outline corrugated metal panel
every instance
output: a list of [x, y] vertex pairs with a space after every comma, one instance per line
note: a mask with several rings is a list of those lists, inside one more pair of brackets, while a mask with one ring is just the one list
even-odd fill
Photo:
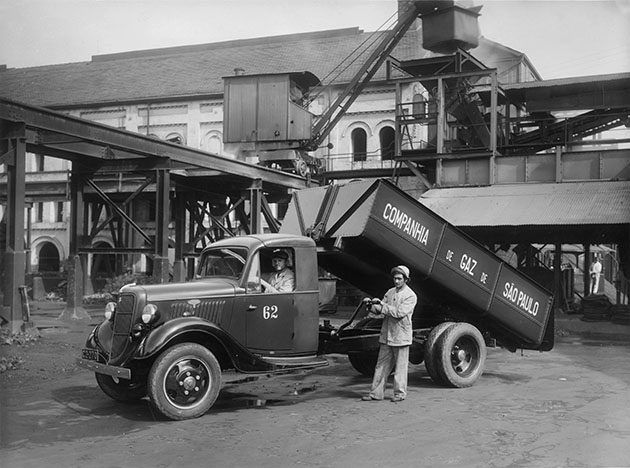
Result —
[[497, 185], [485, 187], [468, 187], [430, 190], [422, 195], [419, 201], [454, 225], [462, 227], [511, 226], [537, 225], [542, 226], [630, 224], [630, 182], [624, 181], [610, 182], [561, 183], [547, 184]]

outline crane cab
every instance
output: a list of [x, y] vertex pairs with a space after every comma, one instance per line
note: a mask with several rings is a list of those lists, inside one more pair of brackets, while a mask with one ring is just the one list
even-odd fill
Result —
[[307, 110], [305, 96], [312, 88], [320, 83], [319, 79], [310, 72], [247, 75], [242, 74], [224, 77], [224, 143], [238, 146], [239, 150], [244, 150], [252, 152], [294, 149], [298, 147], [299, 141], [310, 140], [313, 124], [313, 115]]

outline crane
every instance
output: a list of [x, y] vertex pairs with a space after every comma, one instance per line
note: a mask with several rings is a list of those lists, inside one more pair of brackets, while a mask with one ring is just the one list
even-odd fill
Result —
[[[321, 84], [318, 78], [310, 72], [296, 72], [254, 75], [240, 75], [225, 77], [224, 142], [242, 156], [258, 157], [259, 163], [295, 172], [300, 175], [317, 174], [323, 165], [320, 159], [307, 154], [318, 149], [326, 138], [362, 92], [418, 17], [425, 21], [425, 17], [437, 21], [437, 27], [424, 28], [433, 31], [430, 38], [423, 35], [424, 45], [442, 53], [459, 48], [470, 48], [477, 45], [478, 32], [477, 21], [479, 6], [467, 9], [457, 5], [453, 0], [417, 0], [408, 2], [400, 14], [396, 24], [373, 48], [369, 56], [328, 108], [318, 118], [310, 113], [299, 98]], [[452, 15], [462, 15], [474, 19], [473, 23], [452, 20]], [[463, 33], [456, 29], [464, 23], [468, 29]]]

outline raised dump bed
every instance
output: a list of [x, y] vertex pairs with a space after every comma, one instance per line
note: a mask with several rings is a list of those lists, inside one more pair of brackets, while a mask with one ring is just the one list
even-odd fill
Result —
[[552, 297], [550, 293], [426, 207], [386, 180], [359, 181], [304, 190], [295, 193], [282, 225], [282, 232], [311, 236], [318, 242], [320, 266], [369, 294], [380, 296], [390, 286], [389, 271], [396, 264], [406, 264], [411, 270], [411, 286], [424, 301], [439, 307], [423, 307], [419, 315], [425, 319], [437, 319], [446, 310], [459, 320], [472, 323], [484, 332], [490, 332], [504, 347], [549, 350], [553, 345]]

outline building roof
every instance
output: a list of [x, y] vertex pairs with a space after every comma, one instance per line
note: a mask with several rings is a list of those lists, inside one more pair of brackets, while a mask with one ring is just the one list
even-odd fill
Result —
[[[93, 56], [92, 61], [25, 68], [6, 68], [0, 71], [0, 96], [34, 105], [55, 108], [90, 107], [114, 104], [182, 100], [216, 96], [221, 97], [223, 93], [223, 76], [234, 75], [234, 68], [241, 68], [248, 74], [275, 73], [279, 71], [311, 71], [326, 85], [333, 79], [328, 76], [334, 68], [340, 64], [365, 42], [369, 43], [387, 32], [368, 33], [356, 28], [334, 30], [159, 49]], [[411, 29], [391, 54], [399, 60], [422, 58], [430, 53], [421, 47], [418, 31]], [[497, 57], [497, 43], [481, 37], [480, 46], [470, 52], [481, 61]], [[348, 82], [366, 59], [358, 59], [336, 78], [337, 83]], [[500, 60], [505, 60], [506, 53], [510, 52], [513, 60], [522, 60], [523, 53], [501, 50]], [[382, 68], [372, 80], [384, 79], [386, 71]]]
[[598, 85], [604, 82], [627, 87], [627, 84], [630, 80], [630, 72], [625, 73], [619, 73], [600, 75], [593, 75], [573, 77], [552, 79], [541, 81], [524, 82], [507, 84], [503, 86], [504, 90], [519, 90], [541, 88], [576, 86], [594, 84]]
[[529, 112], [570, 110], [583, 109], [608, 109], [613, 108], [618, 109], [630, 107], [630, 73], [617, 73], [613, 74], [586, 76], [540, 81], [505, 84], [502, 87], [508, 97], [514, 102], [521, 102], [526, 103]]
[[536, 226], [630, 225], [630, 181], [592, 181], [594, 182], [504, 185], [496, 185], [484, 187], [466, 187], [435, 189], [425, 192], [420, 198], [420, 202], [437, 213], [451, 223], [459, 227]]

